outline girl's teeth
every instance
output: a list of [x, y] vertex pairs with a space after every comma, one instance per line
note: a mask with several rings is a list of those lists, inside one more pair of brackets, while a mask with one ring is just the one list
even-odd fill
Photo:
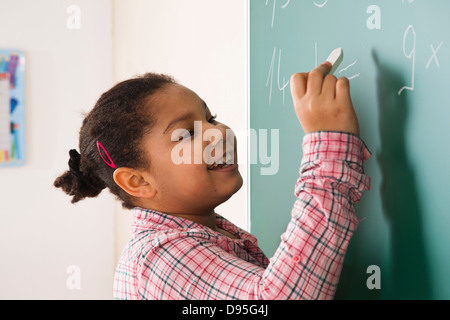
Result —
[[217, 168], [220, 165], [222, 165], [221, 168], [225, 168], [231, 165], [232, 164], [227, 163], [227, 158], [225, 154], [222, 159], [222, 163], [215, 163], [211, 166], [207, 168], [210, 170], [213, 170]]
[[223, 168], [229, 167], [231, 164], [216, 164], [215, 165], [209, 168], [209, 170], [213, 170], [218, 168], [219, 166], [220, 165], [221, 170]]

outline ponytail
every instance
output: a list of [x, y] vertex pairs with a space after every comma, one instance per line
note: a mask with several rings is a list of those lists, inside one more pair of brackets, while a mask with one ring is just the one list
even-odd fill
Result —
[[81, 156], [76, 150], [73, 149], [69, 151], [70, 158], [68, 162], [69, 170], [55, 180], [54, 187], [61, 188], [64, 192], [73, 197], [71, 202], [75, 203], [87, 197], [97, 197], [106, 186], [98, 177], [92, 174], [88, 176], [83, 173], [80, 168]]

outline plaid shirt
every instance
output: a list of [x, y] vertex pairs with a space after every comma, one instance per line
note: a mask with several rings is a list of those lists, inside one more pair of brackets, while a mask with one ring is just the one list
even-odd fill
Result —
[[281, 237], [281, 242], [270, 262], [258, 246], [256, 238], [219, 215], [215, 215], [217, 226], [235, 235], [238, 239], [232, 239], [205, 226], [183, 219], [152, 210], [135, 208], [132, 230], [132, 239], [124, 250], [117, 267], [114, 285], [114, 299], [332, 299], [336, 290], [347, 246], [358, 222], [354, 206], [359, 200], [363, 191], [370, 188], [370, 178], [364, 174], [362, 163], [371, 156], [361, 139], [350, 134], [335, 132], [316, 132], [303, 137], [303, 157], [300, 170], [300, 175], [295, 187], [296, 200], [293, 206], [290, 222]]

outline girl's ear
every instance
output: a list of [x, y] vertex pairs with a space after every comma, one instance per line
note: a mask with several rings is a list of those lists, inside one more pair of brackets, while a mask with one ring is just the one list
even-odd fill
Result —
[[114, 171], [113, 177], [116, 184], [120, 187], [126, 192], [132, 196], [139, 198], [152, 199], [156, 194], [156, 188], [146, 181], [143, 175], [138, 171], [134, 169], [125, 167], [120, 167]]

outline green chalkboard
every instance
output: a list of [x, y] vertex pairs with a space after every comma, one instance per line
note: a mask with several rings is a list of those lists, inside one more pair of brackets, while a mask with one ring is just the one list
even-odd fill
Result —
[[[269, 257], [273, 255], [287, 226], [294, 201], [294, 188], [302, 155], [301, 149], [303, 133], [294, 111], [289, 86], [291, 73], [308, 71], [325, 60], [333, 48], [342, 47], [344, 51], [344, 60], [334, 75], [349, 77], [352, 97], [360, 124], [361, 136], [373, 154], [365, 165], [366, 173], [372, 177], [372, 189], [366, 192], [356, 209], [361, 221], [353, 237], [346, 258], [335, 299], [450, 299], [450, 22], [450, 0], [376, 0], [250, 0], [250, 125], [253, 133], [251, 137], [250, 193], [251, 231], [258, 237], [260, 245]], [[378, 275], [380, 282], [380, 289], [368, 285], [373, 275]], [[372, 266], [380, 270], [376, 274]]]

